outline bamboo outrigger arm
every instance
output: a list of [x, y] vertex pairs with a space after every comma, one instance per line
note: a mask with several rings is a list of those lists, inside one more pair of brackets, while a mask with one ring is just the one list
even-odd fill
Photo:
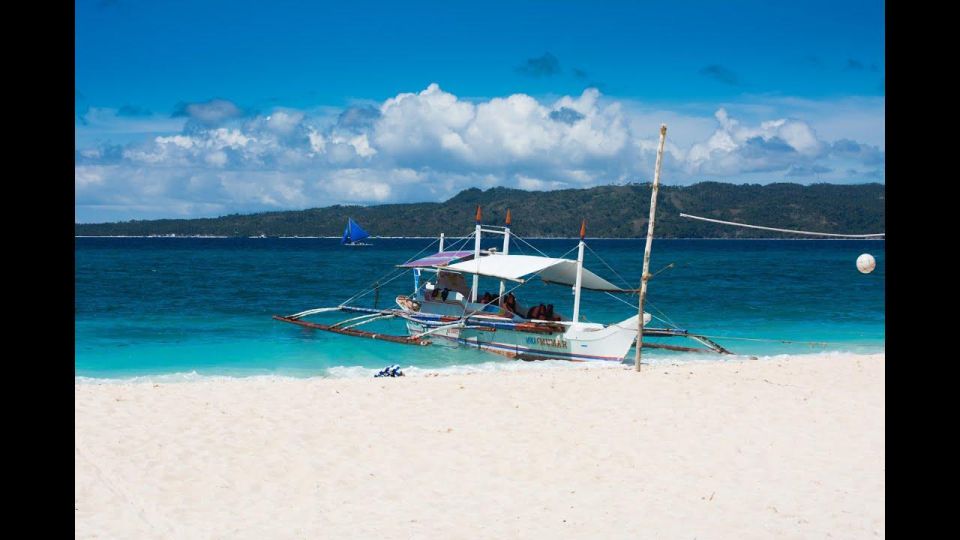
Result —
[[331, 307], [317, 308], [308, 310], [291, 315], [287, 316], [287, 318], [294, 319], [299, 319], [303, 317], [316, 314], [325, 312], [340, 311], [342, 307], [338, 306], [339, 307]]
[[689, 335], [690, 338], [702, 343], [710, 349], [717, 353], [724, 354], [732, 355], [733, 353], [712, 340], [703, 336], [697, 335]]
[[357, 337], [361, 337], [380, 340], [397, 343], [426, 346], [431, 344], [430, 341], [411, 336], [403, 336], [377, 333], [351, 328], [342, 328], [330, 325], [324, 325], [289, 317], [274, 315], [273, 318], [277, 320], [294, 324], [313, 329], [322, 330]]
[[646, 348], [663, 349], [684, 352], [708, 352], [732, 355], [733, 353], [719, 344], [704, 336], [689, 333], [685, 330], [681, 329], [655, 328], [644, 328], [643, 337], [680, 337], [692, 339], [704, 345], [707, 348], [677, 346], [658, 343], [642, 342], [642, 347]]
[[[427, 338], [436, 332], [456, 327], [493, 332], [500, 330], [519, 330], [547, 334], [562, 334], [569, 321], [525, 321], [519, 322], [503, 320], [485, 315], [472, 315], [464, 317], [438, 317], [431, 319], [419, 318], [397, 309], [375, 309], [342, 305], [337, 307], [317, 308], [286, 316], [273, 315], [274, 319], [308, 328], [357, 337], [361, 337], [399, 343], [425, 346], [431, 343]], [[733, 354], [728, 350], [705, 336], [689, 333], [683, 329], [644, 327], [643, 336], [663, 338], [676, 337], [692, 339], [704, 345], [706, 348], [693, 347], [647, 342], [642, 342], [643, 348], [662, 349], [684, 352], [711, 352], [721, 354]], [[399, 318], [415, 322], [429, 328], [414, 335], [396, 335], [365, 331], [354, 328], [364, 324], [392, 318]], [[353, 312], [362, 314], [328, 325], [301, 320], [305, 316], [335, 311]]]

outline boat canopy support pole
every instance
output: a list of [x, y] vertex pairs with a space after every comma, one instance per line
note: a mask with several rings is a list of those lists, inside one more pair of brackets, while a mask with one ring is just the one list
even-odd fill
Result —
[[585, 242], [584, 244], [585, 230], [585, 220], [583, 220], [581, 225], [580, 236], [580, 240], [578, 248], [578, 252], [576, 272], [576, 277], [574, 291], [573, 322], [576, 323], [580, 320], [579, 316], [582, 278], [584, 252]]
[[[504, 232], [503, 248], [502, 250], [504, 255], [509, 255], [510, 233], [511, 216], [509, 208], [507, 211], [505, 221], [506, 225]], [[498, 298], [502, 298], [505, 292], [505, 281], [501, 279]]]
[[665, 139], [667, 128], [666, 124], [660, 124], [660, 137], [655, 166], [655, 173], [652, 188], [648, 228], [644, 254], [641, 281], [641, 286], [638, 304], [638, 330], [635, 360], [635, 369], [638, 373], [641, 369], [641, 353], [643, 346], [644, 307], [648, 283], [650, 277], [649, 270], [650, 257], [655, 224], [657, 198]]
[[482, 217], [481, 208], [478, 204], [476, 216], [475, 240], [474, 259], [476, 261], [477, 271], [473, 276], [473, 278], [470, 301], [476, 303], [478, 295], [479, 275], [480, 255], [481, 235], [482, 237], [481, 224]]

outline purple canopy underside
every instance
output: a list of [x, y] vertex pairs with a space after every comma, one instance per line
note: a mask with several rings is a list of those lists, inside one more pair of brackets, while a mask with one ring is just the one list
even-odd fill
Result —
[[472, 258], [474, 251], [452, 251], [448, 252], [439, 252], [429, 256], [413, 261], [402, 264], [400, 267], [409, 268], [416, 268], [442, 266], [464, 259]]

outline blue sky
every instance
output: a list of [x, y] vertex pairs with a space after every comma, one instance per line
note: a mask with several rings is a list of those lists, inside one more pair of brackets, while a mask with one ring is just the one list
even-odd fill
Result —
[[448, 198], [464, 187], [502, 185], [534, 190], [649, 180], [651, 147], [661, 121], [669, 125], [664, 183], [687, 184], [702, 180], [741, 182], [860, 182], [884, 180], [884, 4], [880, 2], [567, 2], [260, 2], [95, 0], [76, 2], [76, 221], [216, 215], [234, 212]]

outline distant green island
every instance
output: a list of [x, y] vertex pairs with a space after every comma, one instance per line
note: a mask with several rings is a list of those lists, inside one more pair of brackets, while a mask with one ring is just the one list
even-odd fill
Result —
[[[226, 215], [218, 218], [138, 220], [121, 222], [75, 224], [76, 236], [227, 236], [231, 237], [266, 236], [340, 236], [350, 216], [374, 236], [437, 236], [442, 232], [455, 236], [472, 230], [477, 204], [482, 207], [484, 224], [503, 224], [507, 209], [511, 210], [512, 230], [524, 237], [577, 237], [582, 219], [587, 219], [587, 236], [606, 238], [633, 238], [646, 236], [651, 184], [630, 184], [550, 191], [528, 191], [499, 187], [485, 190], [470, 188], [445, 201], [367, 206], [334, 206], [301, 210]], [[790, 238], [796, 235], [725, 226], [680, 217], [680, 213], [772, 227], [833, 233], [862, 234], [885, 232], [885, 185], [877, 183], [844, 185], [776, 183], [764, 185], [704, 182], [688, 186], [660, 186], [656, 230], [657, 238]]]

